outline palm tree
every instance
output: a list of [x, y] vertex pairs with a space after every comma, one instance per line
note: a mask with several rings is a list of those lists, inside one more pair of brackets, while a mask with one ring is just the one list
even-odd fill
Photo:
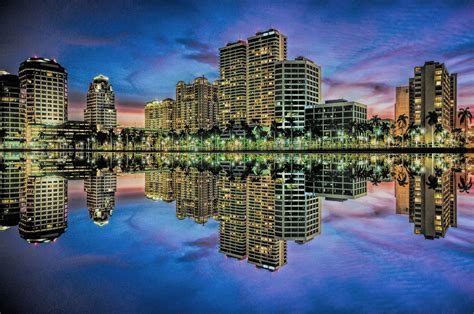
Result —
[[470, 108], [461, 108], [458, 113], [458, 118], [460, 118], [460, 123], [463, 124], [464, 124], [464, 129], [465, 143], [467, 143], [467, 138], [468, 120], [471, 125], [473, 116], [469, 109]]
[[426, 117], [427, 123], [431, 126], [432, 140], [432, 147], [434, 147], [434, 127], [437, 123], [438, 124], [439, 119], [439, 115], [437, 112], [433, 111], [430, 112], [429, 111]]
[[407, 127], [408, 123], [408, 116], [405, 114], [403, 114], [398, 117], [396, 122], [398, 127], [401, 129], [405, 129]]

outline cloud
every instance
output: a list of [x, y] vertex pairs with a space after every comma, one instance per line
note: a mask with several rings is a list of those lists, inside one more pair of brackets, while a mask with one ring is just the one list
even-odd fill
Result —
[[76, 46], [95, 47], [112, 45], [119, 44], [128, 37], [128, 33], [124, 32], [110, 37], [105, 36], [85, 35], [76, 35], [70, 34], [64, 36], [64, 42], [67, 44]]
[[213, 66], [213, 67], [217, 67], [218, 63], [218, 58], [217, 54], [216, 49], [211, 48], [208, 44], [201, 42], [193, 38], [179, 38], [175, 41], [189, 52], [183, 54], [183, 56], [188, 59]]

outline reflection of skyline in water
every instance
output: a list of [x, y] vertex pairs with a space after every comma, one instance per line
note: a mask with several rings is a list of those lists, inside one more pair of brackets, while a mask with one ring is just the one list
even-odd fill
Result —
[[265, 157], [259, 156], [162, 156], [144, 155], [105, 157], [86, 156], [72, 160], [65, 158], [34, 158], [13, 155], [4, 159], [1, 184], [2, 198], [0, 222], [3, 229], [17, 225], [22, 238], [32, 243], [53, 242], [65, 232], [68, 224], [68, 180], [84, 180], [84, 186], [90, 218], [95, 224], [102, 226], [110, 222], [115, 205], [115, 193], [117, 189], [117, 174], [145, 172], [145, 197], [156, 201], [171, 202], [175, 201], [176, 217], [182, 220], [188, 218], [199, 224], [206, 224], [211, 218], [219, 222], [219, 251], [227, 256], [243, 260], [269, 270], [277, 270], [288, 262], [287, 241], [294, 241], [302, 245], [318, 237], [324, 230], [322, 223], [322, 200], [339, 202], [366, 197], [368, 181], [377, 186], [381, 182], [395, 181], [396, 213], [407, 216], [407, 221], [413, 224], [414, 234], [422, 234], [427, 240], [445, 237], [449, 227], [457, 227], [456, 187], [458, 182], [455, 170], [463, 170], [458, 160], [452, 156], [416, 157], [405, 157], [331, 156], [326, 155], [286, 157], [282, 156]]

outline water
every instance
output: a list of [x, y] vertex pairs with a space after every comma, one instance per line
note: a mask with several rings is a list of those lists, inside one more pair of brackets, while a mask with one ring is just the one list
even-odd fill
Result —
[[74, 155], [53, 153], [29, 155], [4, 154], [1, 164], [2, 207], [0, 241], [0, 312], [243, 312], [450, 312], [471, 313], [474, 309], [474, 218], [472, 189], [468, 189], [472, 176], [473, 156], [428, 155], [394, 156], [362, 155], [106, 155]]

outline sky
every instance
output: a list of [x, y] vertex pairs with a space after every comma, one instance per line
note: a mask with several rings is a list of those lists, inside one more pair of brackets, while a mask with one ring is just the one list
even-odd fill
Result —
[[322, 67], [324, 99], [343, 98], [368, 104], [370, 114], [389, 118], [393, 116], [393, 105], [395, 101], [395, 86], [406, 85], [414, 67], [430, 60], [444, 62], [451, 73], [458, 72], [458, 103], [460, 107], [474, 104], [474, 1], [220, 1], [60, 1], [44, 0], [40, 2], [14, 0], [0, 2], [0, 26], [2, 33], [0, 44], [0, 68], [17, 74], [20, 62], [32, 56], [54, 58], [69, 71], [69, 119], [82, 119], [88, 85], [93, 77], [101, 73], [109, 77], [115, 91], [119, 124], [138, 127], [144, 124], [143, 109], [146, 101], [175, 96], [175, 83], [180, 80], [189, 81], [202, 74], [212, 80], [218, 79], [218, 49], [227, 43], [252, 36], [259, 31], [275, 28], [288, 36], [288, 57], [291, 59], [301, 55], [310, 58]]

